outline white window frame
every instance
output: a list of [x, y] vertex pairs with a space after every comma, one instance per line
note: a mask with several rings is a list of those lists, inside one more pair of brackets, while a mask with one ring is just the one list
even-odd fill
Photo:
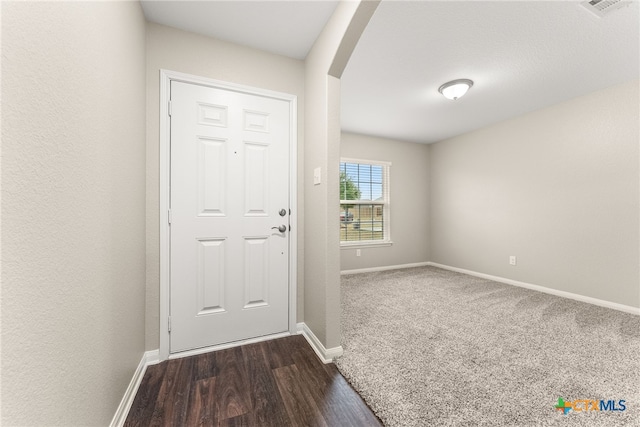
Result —
[[[383, 228], [384, 234], [382, 240], [369, 240], [347, 241], [340, 241], [341, 248], [350, 248], [380, 246], [391, 246], [393, 243], [391, 239], [391, 219], [390, 212], [391, 208], [390, 173], [392, 163], [387, 161], [360, 159], [341, 157], [339, 163], [353, 163], [380, 166], [383, 166], [383, 193], [384, 197], [383, 210]], [[363, 205], [372, 205], [379, 204], [372, 201], [364, 200], [340, 200], [340, 205], [344, 204]]]

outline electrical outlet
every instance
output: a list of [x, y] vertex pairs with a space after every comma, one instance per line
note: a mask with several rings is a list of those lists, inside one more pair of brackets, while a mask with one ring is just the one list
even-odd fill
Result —
[[356, 249], [356, 256], [359, 257], [361, 256], [361, 249]]
[[516, 256], [510, 256], [509, 259], [509, 264], [513, 266], [517, 265], [517, 260]]

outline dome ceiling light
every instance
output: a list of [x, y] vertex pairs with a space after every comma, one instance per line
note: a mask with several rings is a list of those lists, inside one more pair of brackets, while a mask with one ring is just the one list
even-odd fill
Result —
[[456, 100], [466, 94], [469, 89], [474, 85], [473, 81], [468, 79], [458, 79], [446, 83], [440, 86], [438, 90], [441, 94], [447, 98], [452, 100]]

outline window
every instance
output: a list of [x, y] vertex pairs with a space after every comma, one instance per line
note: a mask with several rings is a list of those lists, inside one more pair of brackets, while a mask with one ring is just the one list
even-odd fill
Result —
[[389, 215], [389, 175], [390, 163], [373, 161], [346, 159], [341, 159], [340, 166], [340, 238], [342, 246], [369, 244], [390, 244]]

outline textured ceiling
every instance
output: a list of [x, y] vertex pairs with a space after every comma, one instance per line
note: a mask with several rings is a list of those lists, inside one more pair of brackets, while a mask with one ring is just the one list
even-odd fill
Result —
[[298, 59], [304, 59], [337, 5], [338, 1], [236, 1], [157, 1], [141, 1], [145, 16], [149, 21], [274, 53]]
[[[512, 117], [639, 77], [640, 53], [639, 7], [637, 1], [602, 18], [595, 17], [577, 2], [565, 1], [464, 2], [398, 1], [382, 1], [360, 40], [342, 77], [342, 124], [344, 130], [417, 142], [431, 143], [474, 130]], [[438, 87], [448, 80], [469, 78], [476, 83], [466, 96], [456, 101], [446, 99], [438, 93]]]

